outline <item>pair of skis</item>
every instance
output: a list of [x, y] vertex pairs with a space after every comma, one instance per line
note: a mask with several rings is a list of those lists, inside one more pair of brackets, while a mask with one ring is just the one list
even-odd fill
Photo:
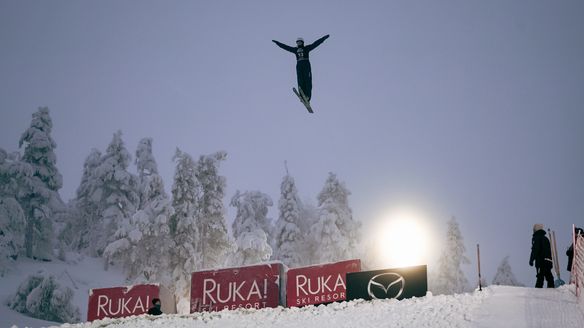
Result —
[[561, 286], [565, 284], [565, 282], [561, 279], [560, 274], [559, 262], [558, 257], [556, 239], [555, 235], [555, 231], [551, 231], [548, 228], [548, 232], [550, 236], [551, 240], [552, 261], [556, 272], [557, 278], [554, 283], [556, 288]]
[[292, 88], [294, 92], [298, 97], [300, 100], [304, 105], [308, 111], [310, 113], [314, 113], [312, 109], [309, 101], [305, 95], [301, 88], [299, 88], [299, 91], [295, 88], [294, 87]]

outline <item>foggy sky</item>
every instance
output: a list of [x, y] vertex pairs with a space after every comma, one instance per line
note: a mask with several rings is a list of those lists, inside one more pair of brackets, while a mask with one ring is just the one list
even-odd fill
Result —
[[[490, 282], [501, 260], [508, 254], [514, 272], [528, 287], [535, 283], [535, 270], [528, 265], [533, 223], [542, 223], [557, 231], [562, 270], [572, 222], [584, 227], [584, 107], [584, 2], [580, 1], [118, 1], [0, 1], [0, 146], [8, 151], [17, 151], [18, 141], [39, 106], [49, 106], [53, 120], [59, 170], [64, 176], [63, 199], [72, 199], [80, 180], [83, 164], [92, 147], [104, 151], [116, 130], [122, 130], [126, 146], [133, 155], [141, 137], [153, 137], [154, 152], [168, 191], [175, 168], [171, 158], [177, 146], [195, 157], [220, 150], [229, 152], [220, 172], [227, 177], [226, 205], [236, 190], [261, 190], [277, 201], [285, 160], [303, 198], [314, 200], [330, 171], [337, 173], [352, 193], [350, 203], [355, 218], [369, 225], [382, 219], [393, 208], [410, 207], [424, 213], [438, 240], [444, 239], [447, 219], [457, 216], [472, 263], [464, 267], [471, 284], [476, 283], [475, 244], [481, 243], [483, 275]], [[272, 38], [293, 46], [295, 38], [302, 35], [307, 43], [329, 33], [331, 37], [312, 53], [314, 115], [309, 115], [290, 89], [296, 84], [294, 56], [273, 45]], [[277, 220], [277, 206], [272, 208], [269, 216]], [[228, 208], [228, 218], [233, 219], [236, 210]]]

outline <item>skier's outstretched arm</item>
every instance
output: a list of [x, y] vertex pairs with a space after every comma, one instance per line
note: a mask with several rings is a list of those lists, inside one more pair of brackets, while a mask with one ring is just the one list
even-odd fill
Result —
[[305, 47], [310, 51], [314, 49], [324, 42], [330, 35], [328, 35], [328, 34], [317, 40], [313, 43]]
[[272, 40], [272, 42], [273, 42], [281, 48], [287, 51], [294, 53], [296, 52], [295, 49], [295, 48], [289, 46], [275, 40]]

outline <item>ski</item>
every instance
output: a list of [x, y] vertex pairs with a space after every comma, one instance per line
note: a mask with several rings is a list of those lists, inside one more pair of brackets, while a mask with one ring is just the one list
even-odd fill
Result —
[[314, 113], [309, 102], [306, 100], [302, 91], [302, 89], [300, 89], [300, 94], [297, 89], [293, 87], [292, 89], [299, 99], [304, 105], [308, 111], [310, 113]]

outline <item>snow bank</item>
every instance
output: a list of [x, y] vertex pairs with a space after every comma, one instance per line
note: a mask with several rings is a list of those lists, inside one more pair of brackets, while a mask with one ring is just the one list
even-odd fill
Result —
[[309, 306], [301, 308], [283, 308], [252, 310], [243, 310], [199, 313], [188, 315], [165, 315], [158, 317], [142, 316], [119, 319], [98, 320], [91, 323], [60, 326], [65, 327], [92, 328], [113, 326], [120, 327], [234, 327], [356, 327], [377, 327], [381, 326], [402, 327], [468, 327], [474, 311], [491, 292], [487, 292], [449, 296], [430, 296], [399, 301], [394, 300], [356, 301], [336, 303], [318, 306]]

